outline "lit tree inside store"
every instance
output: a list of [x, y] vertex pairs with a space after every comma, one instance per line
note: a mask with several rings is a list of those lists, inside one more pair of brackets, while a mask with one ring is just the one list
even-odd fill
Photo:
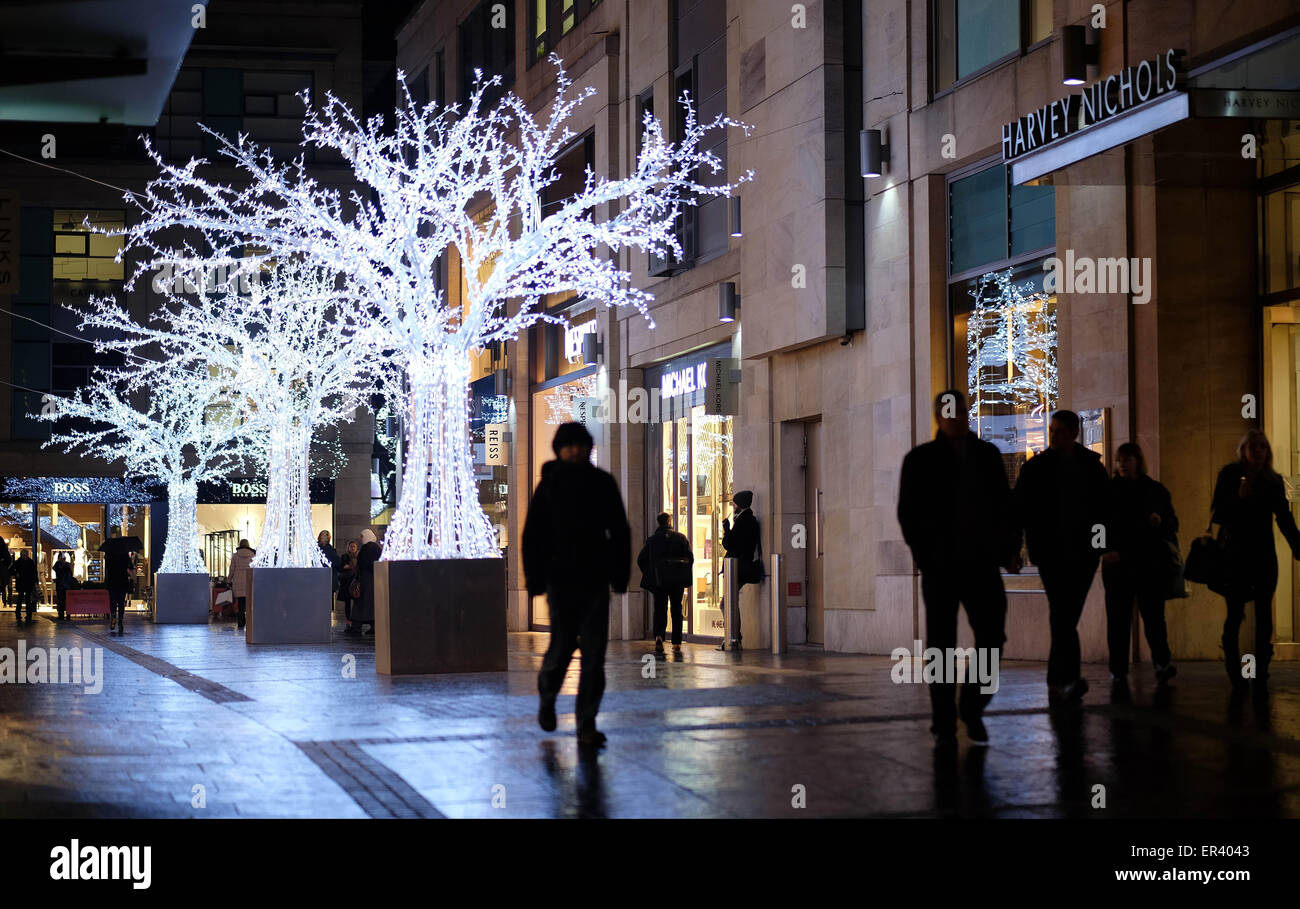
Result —
[[994, 407], [1007, 407], [1014, 413], [1041, 413], [1050, 409], [1057, 396], [1056, 333], [1056, 312], [1049, 306], [1050, 296], [1042, 291], [1035, 291], [1032, 282], [1013, 283], [1011, 269], [983, 275], [973, 291], [974, 305], [967, 324], [968, 386], [970, 393], [970, 417], [974, 421]]
[[227, 382], [212, 371], [190, 360], [138, 360], [129, 368], [96, 370], [89, 383], [73, 396], [58, 399], [56, 409], [44, 409], [35, 419], [58, 424], [42, 447], [55, 446], [112, 462], [121, 460], [128, 475], [154, 480], [167, 486], [169, 505], [164, 557], [157, 570], [161, 573], [207, 573], [198, 551], [197, 484], [222, 476], [239, 463], [245, 428], [235, 419], [215, 419], [215, 413], [228, 413], [231, 404]]
[[[685, 127], [679, 143], [666, 140], [658, 120], [645, 118], [640, 153], [628, 177], [606, 180], [588, 171], [582, 189], [542, 208], [543, 194], [560, 180], [556, 161], [576, 135], [568, 122], [594, 90], [576, 91], [560, 69], [554, 100], [537, 117], [512, 93], [491, 108], [484, 99], [499, 89], [499, 78], [478, 81], [466, 106], [416, 105], [407, 91], [390, 132], [378, 116], [362, 123], [344, 103], [327, 94], [324, 106], [305, 111], [303, 146], [342, 156], [361, 188], [346, 195], [316, 182], [302, 158], [283, 164], [244, 135], [231, 142], [212, 132], [221, 152], [250, 182], [239, 188], [212, 182], [199, 173], [200, 162], [172, 166], [150, 150], [162, 173], [136, 201], [140, 216], [125, 231], [127, 249], [143, 250], [142, 271], [169, 264], [182, 273], [244, 261], [270, 257], [297, 257], [339, 277], [407, 379], [403, 395], [404, 461], [400, 496], [385, 538], [385, 559], [499, 557], [492, 526], [479, 506], [469, 431], [470, 355], [494, 342], [511, 340], [537, 321], [564, 321], [544, 313], [543, 301], [550, 294], [573, 293], [611, 305], [630, 305], [646, 315], [650, 295], [631, 286], [630, 274], [619, 267], [617, 253], [628, 248], [682, 256], [674, 228], [682, 207], [712, 196], [728, 196], [750, 173], [729, 184], [722, 161], [699, 145], [707, 131], [741, 125], [723, 116], [701, 125], [684, 95]], [[441, 258], [453, 250], [459, 255], [466, 293], [458, 306], [449, 299], [439, 277]], [[187, 245], [174, 246], [175, 231], [190, 232]]]
[[356, 308], [339, 295], [335, 275], [288, 260], [260, 261], [262, 269], [251, 281], [229, 280], [211, 288], [201, 285], [193, 299], [167, 292], [168, 300], [148, 326], [138, 324], [121, 308], [101, 301], [86, 318], [86, 324], [111, 340], [99, 342], [103, 348], [129, 352], [150, 347], [180, 361], [201, 363], [223, 379], [241, 407], [251, 460], [265, 466], [268, 481], [266, 516], [253, 565], [261, 567], [317, 567], [325, 565], [312, 526], [309, 484], [312, 446], [325, 428], [353, 419], [358, 408], [366, 405], [379, 367]]

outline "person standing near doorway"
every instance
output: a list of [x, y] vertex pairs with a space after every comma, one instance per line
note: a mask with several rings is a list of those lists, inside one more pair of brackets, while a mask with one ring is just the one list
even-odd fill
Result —
[[10, 584], [12, 568], [14, 558], [6, 541], [0, 536], [0, 599], [7, 608], [9, 604], [10, 596]]
[[685, 535], [672, 529], [670, 515], [666, 512], [658, 513], [656, 531], [647, 539], [637, 559], [638, 566], [642, 573], [641, 587], [651, 593], [653, 600], [653, 625], [656, 655], [664, 655], [664, 641], [668, 617], [668, 604], [672, 605], [672, 653], [680, 655], [683, 620], [683, 590], [692, 583], [693, 552]]
[[71, 563], [67, 561], [65, 553], [59, 552], [52, 569], [55, 581], [56, 595], [56, 603], [59, 621], [66, 620], [66, 598], [67, 590], [72, 587], [74, 582]]
[[[108, 549], [105, 554], [104, 581], [109, 594], [110, 606], [110, 633], [116, 628], [118, 635], [125, 634], [124, 619], [127, 598], [135, 580], [133, 560], [129, 551], [117, 546]], [[110, 538], [115, 539], [121, 537], [121, 531], [116, 526], [111, 529]]]
[[242, 629], [246, 627], [247, 611], [247, 600], [251, 593], [252, 583], [252, 572], [251, 563], [256, 554], [247, 539], [240, 539], [238, 548], [231, 559], [229, 569], [232, 592], [237, 608], [237, 628]]
[[354, 628], [351, 623], [351, 617], [353, 601], [353, 586], [355, 581], [359, 586], [357, 579], [358, 571], [359, 543], [355, 540], [349, 540], [346, 547], [346, 551], [342, 554], [340, 560], [338, 590], [338, 598], [343, 604], [346, 625], [343, 633], [353, 634], [359, 633], [359, 629]]
[[36, 609], [36, 592], [38, 576], [36, 564], [27, 550], [22, 550], [12, 566], [12, 572], [17, 595], [16, 606], [17, 622], [24, 623], [23, 610], [25, 605], [26, 611], [25, 622], [29, 624], [34, 621], [33, 616]]
[[350, 627], [354, 626], [365, 635], [374, 635], [375, 607], [375, 593], [374, 566], [381, 556], [382, 548], [373, 530], [366, 528], [361, 534], [362, 545], [359, 550], [357, 562], [358, 566], [357, 575], [360, 581], [360, 597], [353, 605]]
[[551, 637], [538, 677], [539, 703], [538, 723], [545, 732], [557, 727], [555, 703], [575, 649], [581, 647], [581, 670], [575, 710], [579, 746], [594, 748], [603, 746], [607, 737], [596, 729], [596, 718], [605, 686], [604, 660], [608, 637], [610, 592], [626, 593], [631, 567], [631, 532], [621, 494], [613, 476], [589, 463], [594, 440], [584, 425], [573, 421], [558, 427], [552, 443], [556, 458], [543, 466], [540, 481], [530, 501], [521, 541], [526, 587], [531, 596], [547, 595], [550, 611]]
[[[760, 525], [751, 508], [753, 499], [753, 491], [743, 490], [735, 493], [732, 499], [733, 509], [733, 520], [723, 519], [721, 526], [723, 530], [722, 542], [726, 558], [739, 560], [739, 578], [736, 586], [737, 594], [746, 583], [759, 584], [763, 579], [763, 566], [757, 555], [760, 542]], [[729, 645], [736, 651], [742, 650], [741, 617], [738, 602], [732, 612], [734, 625], [730, 642], [724, 641], [717, 649], [724, 652]], [[724, 602], [724, 610], [730, 607]]]
[[958, 715], [964, 720], [972, 744], [987, 745], [989, 737], [982, 716], [993, 693], [980, 691], [976, 663], [995, 665], [1005, 640], [1006, 594], [999, 567], [1019, 572], [1021, 536], [1014, 520], [1010, 487], [1000, 450], [970, 431], [966, 395], [951, 388], [936, 397], [933, 408], [938, 428], [935, 438], [914, 448], [902, 461], [897, 518], [921, 575], [921, 586], [926, 612], [926, 648], [936, 648], [946, 655], [958, 646], [958, 606], [964, 607], [977, 651], [984, 659], [968, 662], [962, 683], [959, 708], [954, 702], [958, 678], [946, 678], [928, 684], [932, 710], [932, 731], [937, 749], [955, 749]]
[[1255, 669], [1254, 692], [1257, 698], [1265, 699], [1272, 652], [1272, 602], [1276, 589], [1279, 569], [1272, 529], [1274, 520], [1296, 558], [1300, 558], [1300, 532], [1291, 513], [1283, 478], [1274, 470], [1271, 445], [1264, 431], [1253, 428], [1240, 440], [1235, 461], [1222, 468], [1217, 477], [1212, 504], [1212, 523], [1221, 525], [1225, 542], [1224, 561], [1228, 568], [1225, 598], [1227, 610], [1222, 638], [1226, 671], [1235, 690], [1244, 691], [1250, 684], [1243, 675], [1238, 637], [1248, 601], [1255, 604]]
[[338, 590], [339, 580], [339, 554], [331, 543], [332, 538], [329, 530], [322, 530], [318, 535], [318, 546], [331, 571], [331, 613], [333, 600]]
[[1081, 651], [1077, 626], [1100, 560], [1102, 545], [1098, 545], [1098, 531], [1104, 524], [1109, 479], [1100, 455], [1078, 443], [1081, 422], [1077, 412], [1059, 409], [1050, 418], [1048, 448], [1028, 460], [1022, 468], [1014, 492], [1017, 512], [1025, 532], [1030, 560], [1038, 567], [1049, 606], [1050, 644], [1047, 678], [1050, 705], [1079, 704], [1089, 687], [1081, 672]]

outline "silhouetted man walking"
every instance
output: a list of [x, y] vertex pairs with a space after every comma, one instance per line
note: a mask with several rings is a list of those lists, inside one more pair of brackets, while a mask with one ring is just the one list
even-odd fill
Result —
[[31, 624], [36, 608], [37, 592], [36, 592], [38, 577], [36, 564], [27, 550], [23, 550], [13, 564], [12, 569], [17, 595], [17, 601], [15, 609], [18, 622], [24, 622], [23, 611], [25, 606], [26, 612], [25, 621]]
[[[936, 648], [946, 656], [957, 646], [958, 606], [964, 605], [977, 650], [990, 656], [1005, 643], [1006, 595], [998, 566], [1019, 571], [1020, 532], [1014, 522], [1011, 493], [1000, 451], [969, 431], [966, 396], [955, 388], [937, 395], [934, 406], [938, 429], [935, 439], [914, 448], [903, 460], [897, 517], [921, 574], [926, 613], [926, 648]], [[950, 748], [956, 745], [956, 722], [959, 711], [972, 742], [983, 745], [989, 740], [981, 715], [993, 694], [980, 691], [974, 660], [967, 664], [958, 711], [954, 704], [956, 678], [929, 685], [932, 708], [932, 730], [938, 748]]]
[[1080, 417], [1070, 410], [1058, 410], [1049, 421], [1049, 448], [1028, 460], [1022, 468], [1015, 489], [1016, 509], [1024, 527], [1030, 560], [1038, 567], [1048, 600], [1051, 641], [1048, 668], [1049, 703], [1078, 703], [1089, 688], [1081, 674], [1081, 655], [1077, 627], [1105, 543], [1097, 538], [1097, 528], [1105, 523], [1109, 478], [1099, 455], [1077, 443], [1080, 427]]
[[557, 459], [546, 463], [528, 510], [522, 537], [522, 557], [527, 589], [532, 597], [546, 593], [550, 609], [551, 638], [538, 678], [540, 702], [538, 722], [548, 733], [556, 728], [555, 702], [575, 649], [581, 648], [581, 670], [575, 712], [579, 745], [599, 747], [605, 743], [605, 735], [597, 730], [595, 721], [605, 684], [604, 659], [608, 636], [610, 590], [626, 593], [631, 567], [631, 533], [621, 495], [613, 476], [589, 463], [594, 440], [581, 423], [565, 423], [558, 428], [552, 444]]

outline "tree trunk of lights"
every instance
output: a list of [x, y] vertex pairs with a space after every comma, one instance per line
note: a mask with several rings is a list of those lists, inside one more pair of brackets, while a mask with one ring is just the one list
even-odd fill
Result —
[[197, 539], [198, 535], [197, 514], [197, 483], [189, 480], [177, 480], [167, 483], [168, 499], [168, 526], [163, 559], [157, 570], [160, 573], [206, 573], [206, 568], [199, 554]]
[[309, 480], [311, 431], [296, 421], [281, 421], [271, 428], [268, 458], [268, 477], [266, 514], [253, 565], [259, 567], [318, 567], [326, 564], [316, 541], [312, 523]]
[[469, 357], [462, 351], [450, 350], [411, 365], [401, 494], [384, 539], [384, 560], [480, 558], [500, 557], [493, 527], [480, 506], [477, 482], [474, 477], [469, 422]]

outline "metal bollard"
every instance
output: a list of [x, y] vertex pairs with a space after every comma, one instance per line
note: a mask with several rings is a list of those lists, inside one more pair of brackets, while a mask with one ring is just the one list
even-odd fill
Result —
[[771, 553], [771, 567], [769, 580], [771, 601], [771, 626], [772, 654], [780, 654], [786, 652], [788, 632], [786, 625], [786, 612], [782, 598], [782, 555], [778, 553]]
[[725, 591], [724, 596], [724, 643], [728, 651], [734, 649], [736, 642], [734, 631], [737, 624], [737, 611], [739, 607], [739, 590], [740, 560], [735, 558], [727, 558], [724, 562]]

